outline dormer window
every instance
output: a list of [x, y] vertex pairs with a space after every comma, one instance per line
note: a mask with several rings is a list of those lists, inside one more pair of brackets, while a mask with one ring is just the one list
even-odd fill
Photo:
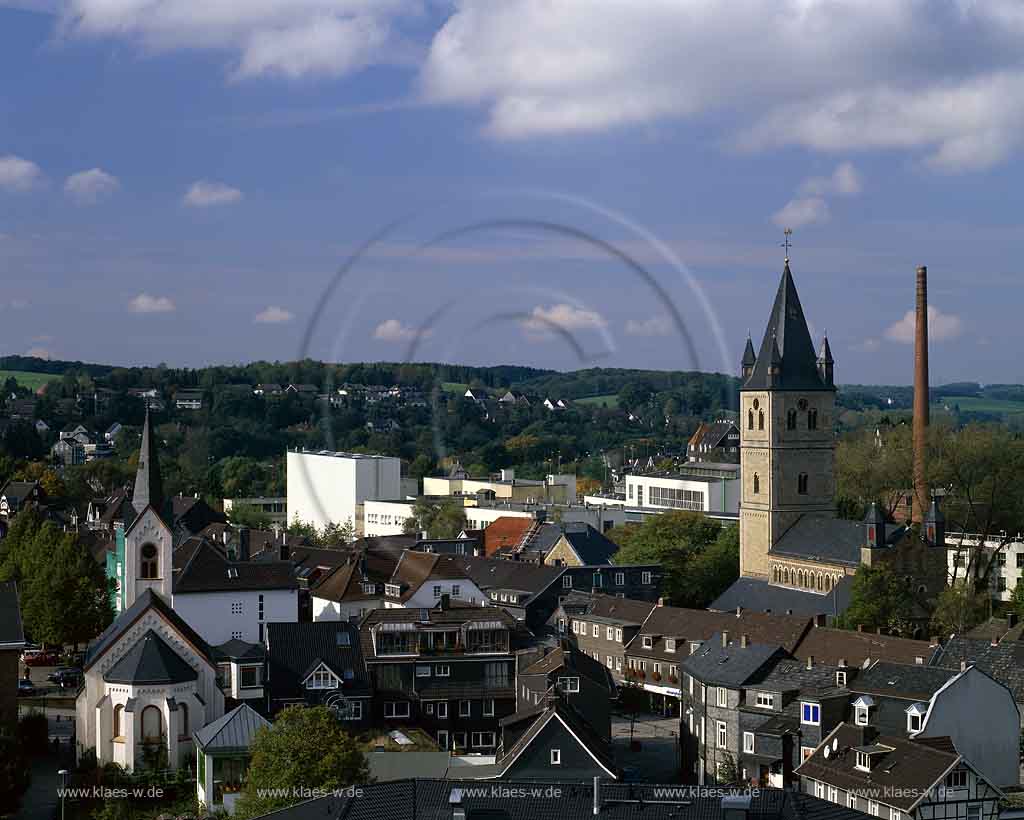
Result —
[[801, 702], [801, 723], [809, 725], [820, 725], [820, 704], [805, 702]]
[[375, 594], [377, 590], [375, 583], [362, 583], [362, 589], [363, 593], [371, 595]]
[[855, 768], [862, 771], [869, 772], [871, 771], [870, 755], [866, 752], [857, 750], [855, 754], [856, 754]]
[[385, 588], [386, 594], [390, 597], [400, 597], [401, 591], [400, 585], [394, 584], [386, 584]]
[[653, 636], [646, 636], [642, 636], [642, 647], [646, 649], [653, 649]]
[[845, 687], [847, 684], [847, 673], [844, 671], [836, 671], [836, 683], [837, 687]]
[[666, 638], [665, 643], [665, 653], [676, 653], [676, 640], [673, 638]]
[[339, 685], [339, 680], [336, 675], [328, 669], [326, 665], [321, 663], [306, 679], [304, 684], [307, 689], [314, 690], [337, 689]]
[[908, 733], [913, 733], [920, 732], [923, 726], [928, 707], [925, 703], [915, 703], [906, 710], [907, 718], [907, 729]]
[[855, 724], [859, 726], [865, 726], [869, 724], [870, 716], [870, 710], [874, 705], [873, 699], [869, 696], [864, 695], [858, 698], [854, 703]]

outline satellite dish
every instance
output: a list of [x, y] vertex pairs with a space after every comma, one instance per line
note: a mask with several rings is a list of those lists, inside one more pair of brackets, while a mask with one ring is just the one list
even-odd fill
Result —
[[827, 746], [824, 747], [823, 753], [826, 760], [829, 759], [830, 755], [830, 748]]
[[834, 737], [832, 744], [832, 749], [833, 753], [837, 751], [838, 747], [838, 739]]

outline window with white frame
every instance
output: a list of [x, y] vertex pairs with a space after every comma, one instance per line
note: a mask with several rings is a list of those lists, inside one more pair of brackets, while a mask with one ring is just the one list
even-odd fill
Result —
[[609, 669], [613, 668], [613, 656], [607, 654], [606, 659], [606, 665]]
[[773, 708], [774, 704], [774, 698], [773, 694], [764, 692], [757, 692], [756, 697], [756, 706], [760, 708]]
[[801, 702], [801, 723], [808, 725], [820, 725], [820, 705], [815, 703]]
[[550, 765], [560, 765], [561, 759], [560, 749], [550, 749]]
[[615, 657], [615, 668], [617, 672], [622, 672], [622, 657]]
[[338, 688], [339, 683], [338, 679], [325, 665], [321, 664], [309, 676], [306, 680], [306, 688], [311, 690], [326, 689], [334, 689]]
[[389, 597], [400, 597], [401, 593], [400, 585], [390, 583], [385, 585], [385, 589], [386, 593]]
[[615, 586], [623, 586], [625, 583], [625, 573], [620, 571], [615, 573]]
[[436, 705], [437, 717], [440, 719], [448, 719], [448, 701], [439, 701]]
[[967, 820], [981, 820], [981, 804], [971, 804], [967, 806]]
[[471, 714], [471, 700], [459, 700], [459, 717], [469, 717]]
[[401, 701], [397, 702], [385, 702], [384, 707], [384, 717], [388, 719], [403, 718], [408, 718], [410, 714], [410, 704], [406, 701]]
[[450, 664], [434, 664], [434, 675], [437, 677], [450, 677]]
[[623, 639], [623, 634], [621, 628], [615, 628], [615, 636], [614, 641], [621, 643]]
[[855, 764], [855, 768], [862, 771], [869, 772], [871, 771], [870, 760], [870, 756], [867, 752], [856, 750]]
[[665, 638], [665, 653], [676, 653], [676, 640], [673, 638]]
[[743, 752], [749, 754], [754, 753], [754, 733], [750, 732], [743, 732]]
[[716, 703], [718, 707], [728, 707], [728, 690], [723, 687], [717, 687], [717, 698]]
[[727, 724], [723, 721], [717, 721], [717, 747], [720, 749], [727, 749]]
[[431, 677], [431, 667], [428, 665], [416, 665], [416, 677]]
[[606, 629], [606, 640], [610, 641], [614, 641], [614, 628], [609, 625]]
[[580, 679], [577, 677], [560, 677], [557, 681], [558, 687], [565, 692], [580, 692]]
[[653, 637], [646, 635], [642, 637], [642, 648], [649, 649], [653, 648]]
[[946, 789], [963, 789], [967, 787], [967, 772], [964, 768], [950, 772], [946, 777], [945, 783]]
[[439, 585], [434, 585], [433, 588], [433, 597], [438, 600], [442, 594], [442, 587]]
[[494, 699], [484, 699], [483, 704], [483, 714], [485, 717], [490, 716], [494, 716], [495, 712], [495, 703]]
[[858, 810], [858, 801], [856, 793], [851, 790], [847, 792], [847, 806], [854, 810]]
[[597, 638], [600, 636], [600, 629], [599, 625], [595, 624], [592, 627], [592, 637]]
[[900, 811], [894, 808], [890, 808], [890, 820], [902, 820]]
[[814, 781], [814, 791], [815, 797], [819, 798], [824, 799], [825, 793], [825, 787], [823, 783], [819, 781]]
[[828, 800], [835, 803], [838, 803], [838, 788], [833, 786], [828, 786]]
[[492, 748], [496, 745], [494, 732], [473, 732], [471, 735], [471, 746], [474, 748]]
[[877, 801], [869, 800], [868, 803], [868, 813], [873, 816], [880, 816], [879, 805]]
[[846, 686], [847, 682], [847, 673], [844, 671], [836, 671], [836, 683], [837, 687], [842, 687]]
[[647, 585], [651, 585], [653, 582], [653, 573], [650, 571], [642, 571], [642, 584]]
[[425, 714], [433, 716], [435, 713], [435, 706], [434, 702], [430, 701], [424, 701], [424, 710]]
[[348, 703], [349, 708], [345, 715], [344, 720], [352, 721], [361, 720], [363, 716], [363, 702], [360, 700], [353, 700]]
[[572, 576], [567, 574], [563, 576], [563, 588], [572, 588]]

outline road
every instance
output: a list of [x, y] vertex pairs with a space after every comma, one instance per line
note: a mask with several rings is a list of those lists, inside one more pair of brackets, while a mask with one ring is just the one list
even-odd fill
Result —
[[630, 750], [630, 719], [624, 716], [612, 715], [612, 748], [617, 764], [626, 771], [627, 777], [632, 776], [647, 782], [674, 783], [680, 780], [678, 739], [679, 727], [679, 718], [662, 719], [652, 715], [640, 715], [633, 727], [633, 739], [640, 742], [640, 750]]

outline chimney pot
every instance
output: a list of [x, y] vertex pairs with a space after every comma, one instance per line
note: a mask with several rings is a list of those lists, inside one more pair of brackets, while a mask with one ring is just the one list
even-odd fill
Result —
[[728, 647], [729, 641], [729, 634], [726, 630], [721, 633], [722, 639], [722, 648]]
[[664, 606], [664, 598], [660, 596], [657, 600], [657, 606], [660, 607]]
[[841, 668], [845, 668], [847, 666], [847, 662], [845, 658], [840, 658], [838, 662], [838, 666]]
[[749, 644], [749, 636], [745, 633], [741, 635], [741, 648], [748, 648]]
[[814, 658], [812, 654], [807, 657], [806, 668], [809, 670], [813, 669], [814, 665]]
[[737, 605], [736, 610], [736, 617], [741, 617], [742, 611], [742, 607], [741, 605]]
[[965, 672], [967, 668], [967, 662], [966, 660], [962, 660], [960, 664], [960, 670], [961, 672]]

